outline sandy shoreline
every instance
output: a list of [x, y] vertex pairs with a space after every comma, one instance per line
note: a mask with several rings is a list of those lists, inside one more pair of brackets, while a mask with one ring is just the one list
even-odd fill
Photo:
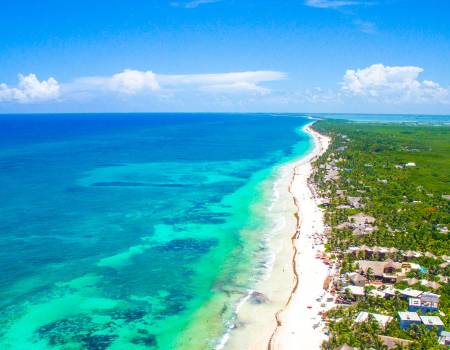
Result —
[[[311, 162], [328, 148], [329, 139], [313, 131], [309, 125], [303, 129], [314, 138], [314, 148], [308, 154], [281, 167], [273, 191], [279, 195], [279, 199], [274, 202], [269, 209], [269, 216], [274, 223], [268, 244], [273, 257], [271, 268], [266, 277], [256, 284], [254, 291], [266, 297], [266, 302], [251, 302], [251, 298], [240, 304], [235, 328], [226, 335], [226, 342], [221, 344], [220, 349], [249, 349], [253, 350], [268, 349], [319, 349], [324, 336], [321, 327], [315, 328], [311, 327], [321, 318], [317, 315], [322, 301], [315, 300], [323, 295], [323, 282], [328, 274], [328, 268], [316, 256], [317, 250], [323, 250], [323, 246], [314, 243], [314, 232], [323, 232], [322, 211], [318, 208], [307, 182], [312, 170]], [[315, 315], [317, 320], [311, 319]], [[312, 306], [311, 310], [306, 306]]]
[[314, 137], [315, 148], [307, 157], [299, 161], [294, 167], [294, 174], [289, 191], [292, 195], [298, 211], [298, 230], [292, 239], [294, 250], [293, 268], [298, 282], [295, 286], [286, 306], [277, 315], [278, 323], [267, 349], [287, 350], [292, 349], [320, 349], [321, 344], [326, 338], [320, 313], [334, 305], [332, 301], [327, 302], [327, 298], [333, 298], [323, 290], [324, 281], [331, 271], [317, 256], [324, 251], [323, 238], [324, 227], [323, 218], [323, 211], [318, 207], [318, 203], [307, 183], [312, 171], [312, 161], [327, 150], [330, 139], [316, 132], [309, 125], [304, 129]]

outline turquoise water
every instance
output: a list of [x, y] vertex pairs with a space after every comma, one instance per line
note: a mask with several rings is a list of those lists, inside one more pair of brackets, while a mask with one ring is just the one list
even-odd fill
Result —
[[290, 158], [307, 153], [311, 139], [298, 130], [309, 120], [292, 116], [270, 115], [147, 114], [95, 115], [0, 115], [0, 282], [0, 349], [200, 349], [213, 347], [233, 309], [233, 303], [245, 293], [257, 276], [258, 260], [262, 255], [259, 232], [265, 226], [264, 205], [276, 166]]

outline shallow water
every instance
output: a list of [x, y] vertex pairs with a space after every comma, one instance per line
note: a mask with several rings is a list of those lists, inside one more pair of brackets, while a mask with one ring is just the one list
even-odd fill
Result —
[[265, 250], [260, 234], [269, 224], [264, 213], [269, 208], [275, 167], [287, 159], [307, 153], [311, 140], [299, 130], [309, 120], [290, 116], [264, 115], [153, 114], [87, 115], [27, 115], [0, 116], [0, 236], [0, 349], [142, 349], [213, 348], [233, 311], [234, 303], [242, 298], [258, 276]]

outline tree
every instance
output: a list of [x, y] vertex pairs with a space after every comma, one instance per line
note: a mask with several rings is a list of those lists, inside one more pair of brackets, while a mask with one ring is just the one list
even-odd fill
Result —
[[375, 278], [374, 275], [373, 269], [370, 267], [369, 267], [366, 272], [367, 279], [370, 281], [374, 279]]

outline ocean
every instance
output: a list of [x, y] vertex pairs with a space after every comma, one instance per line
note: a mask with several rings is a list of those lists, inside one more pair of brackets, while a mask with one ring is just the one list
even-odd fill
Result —
[[214, 349], [232, 320], [236, 304], [243, 300], [254, 283], [265, 274], [267, 252], [262, 233], [270, 223], [266, 212], [276, 197], [272, 192], [277, 167], [310, 151], [312, 139], [300, 129], [311, 121], [297, 115], [245, 114], [54, 114], [50, 115], [0, 115], [0, 348], [20, 350], [69, 349], [112, 350], [169, 349]]

